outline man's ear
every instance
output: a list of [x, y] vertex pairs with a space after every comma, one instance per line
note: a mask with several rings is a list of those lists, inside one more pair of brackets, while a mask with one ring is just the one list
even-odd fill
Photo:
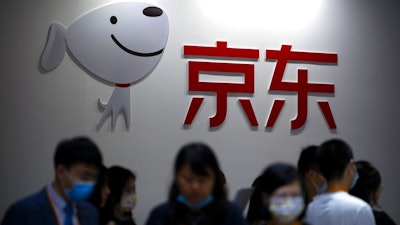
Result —
[[56, 164], [55, 171], [55, 175], [57, 180], [62, 180], [62, 178], [63, 178], [66, 171], [66, 167], [62, 164], [58, 164], [57, 166]]
[[315, 173], [317, 173], [313, 170], [311, 169], [307, 171], [305, 175], [305, 179], [308, 181], [310, 181], [314, 180], [315, 176], [316, 176]]
[[325, 180], [322, 175], [323, 174], [321, 174], [314, 169], [311, 169], [308, 173], [311, 180], [315, 182], [318, 186], [322, 186], [324, 184]]
[[350, 170], [351, 174], [355, 174], [357, 171], [356, 165], [355, 164], [354, 159], [350, 159], [349, 164], [348, 162], [348, 166]]

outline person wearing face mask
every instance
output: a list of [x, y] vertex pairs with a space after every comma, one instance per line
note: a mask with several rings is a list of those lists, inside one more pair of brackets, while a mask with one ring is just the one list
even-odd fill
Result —
[[379, 172], [370, 162], [363, 160], [355, 162], [359, 174], [359, 178], [355, 186], [351, 189], [349, 193], [364, 200], [366, 202], [371, 205], [376, 222], [377, 225], [396, 225], [392, 218], [382, 209], [378, 203], [379, 201], [379, 197], [383, 188], [381, 185], [381, 177]]
[[221, 171], [216, 157], [211, 148], [203, 143], [189, 143], [181, 148], [176, 157], [174, 167], [174, 178], [170, 189], [168, 201], [154, 208], [151, 212], [147, 220], [146, 225], [247, 225], [247, 223], [238, 207], [227, 200], [226, 193], [224, 187], [224, 179], [220, 172]]
[[352, 148], [345, 142], [339, 139], [332, 139], [326, 141], [319, 146], [316, 152], [316, 159], [319, 169], [327, 181], [328, 187], [326, 192], [315, 197], [308, 207], [306, 213], [306, 221], [313, 225], [375, 225], [375, 220], [370, 206], [362, 200], [349, 194], [348, 191], [356, 184], [358, 177], [357, 169], [354, 163]]
[[312, 200], [315, 196], [324, 193], [327, 189], [327, 183], [325, 179], [318, 168], [315, 157], [316, 151], [318, 147], [314, 145], [312, 145], [302, 149], [297, 163], [297, 167], [301, 182], [305, 191], [306, 201], [307, 206]]
[[86, 137], [76, 137], [74, 138], [61, 141], [56, 148], [54, 158], [54, 164], [55, 174], [54, 181], [45, 186], [41, 191], [19, 201], [11, 206], [6, 213], [1, 224], [2, 225], [36, 225], [40, 224], [55, 225], [95, 225], [99, 223], [99, 216], [96, 208], [86, 201], [92, 193], [98, 173], [99, 168], [102, 164], [102, 156], [96, 144]]
[[136, 205], [136, 177], [133, 172], [126, 168], [119, 166], [111, 166], [107, 172], [108, 186], [110, 190], [110, 193], [108, 197], [107, 202], [104, 208], [100, 210], [101, 216], [101, 224], [112, 225], [136, 225], [136, 224], [133, 218], [133, 211]]
[[256, 178], [252, 185], [254, 190], [251, 196], [247, 215], [247, 219], [250, 225], [298, 225], [305, 224], [300, 220], [305, 206], [303, 193], [299, 178], [295, 167], [289, 164], [283, 163], [274, 163], [267, 167], [261, 175]]

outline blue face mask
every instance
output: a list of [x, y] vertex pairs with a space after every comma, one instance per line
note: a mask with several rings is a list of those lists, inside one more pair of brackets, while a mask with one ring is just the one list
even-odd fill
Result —
[[322, 186], [320, 187], [316, 187], [317, 195], [319, 195], [325, 193], [328, 187], [328, 184], [326, 180], [325, 180]]
[[177, 201], [189, 207], [189, 208], [198, 209], [202, 208], [208, 205], [213, 202], [214, 198], [212, 195], [210, 195], [204, 200], [198, 203], [194, 203], [187, 199], [181, 194], [177, 196]]
[[61, 184], [64, 190], [64, 192], [68, 199], [75, 202], [78, 202], [86, 200], [90, 197], [93, 192], [95, 186], [95, 182], [93, 181], [77, 181], [73, 180], [68, 170], [66, 172], [69, 179], [72, 183], [72, 188], [67, 188], [62, 184]]
[[82, 182], [74, 181], [73, 184], [72, 188], [68, 190], [66, 190], [66, 193], [69, 199], [75, 202], [78, 202], [83, 201], [89, 198], [93, 192], [95, 184], [94, 182]]
[[356, 184], [359, 178], [359, 175], [357, 171], [356, 173], [351, 186], [350, 189], [352, 189]]

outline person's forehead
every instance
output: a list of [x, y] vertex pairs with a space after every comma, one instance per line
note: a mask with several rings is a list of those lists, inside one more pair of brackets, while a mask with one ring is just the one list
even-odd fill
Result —
[[79, 172], [95, 172], [97, 173], [99, 169], [96, 165], [92, 164], [89, 164], [84, 162], [77, 162], [73, 164], [69, 168], [72, 173], [74, 171]]
[[301, 189], [300, 183], [297, 181], [295, 181], [291, 183], [280, 187], [278, 189], [277, 188], [273, 194], [274, 195], [290, 194], [295, 193], [297, 193], [302, 190]]
[[[186, 175], [201, 176], [205, 176], [203, 175], [199, 175], [194, 172], [190, 164], [189, 163], [185, 163], [178, 171], [178, 175]], [[206, 176], [213, 175], [214, 173], [210, 166], [205, 166], [205, 171], [209, 174]]]

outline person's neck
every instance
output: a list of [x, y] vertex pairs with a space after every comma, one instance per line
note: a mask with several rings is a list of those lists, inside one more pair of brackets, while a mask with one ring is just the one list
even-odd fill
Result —
[[64, 190], [61, 185], [60, 182], [59, 182], [55, 180], [54, 182], [53, 180], [52, 186], [53, 188], [56, 192], [57, 193], [62, 197], [64, 201], [68, 202], [69, 200], [66, 195]]
[[114, 217], [120, 220], [124, 219], [125, 217], [126, 219], [126, 213], [116, 207], [114, 207], [113, 212]]
[[290, 222], [287, 223], [281, 222], [274, 220], [272, 222], [267, 225], [296, 225], [300, 224], [298, 220], [297, 220]]
[[348, 192], [349, 188], [348, 182], [344, 179], [340, 179], [342, 180], [336, 180], [329, 182], [327, 192], [334, 192], [341, 191]]
[[192, 208], [188, 207], [189, 211], [193, 213], [198, 213], [202, 211], [202, 209], [200, 208]]

